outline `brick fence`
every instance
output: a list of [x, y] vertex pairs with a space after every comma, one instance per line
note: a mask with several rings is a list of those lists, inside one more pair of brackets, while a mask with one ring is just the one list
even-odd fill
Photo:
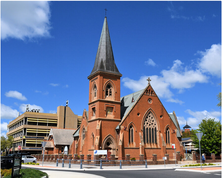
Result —
[[[68, 163], [71, 158], [72, 163], [76, 163], [80, 160], [82, 159], [83, 161], [84, 162], [88, 164], [96, 164], [98, 165], [101, 158], [99, 155], [95, 155], [93, 160], [91, 159], [91, 155], [89, 154], [85, 156], [86, 155], [80, 155], [78, 156], [77, 154], [71, 155], [61, 155], [63, 154], [53, 155], [45, 154], [44, 157], [44, 161], [47, 162], [56, 162], [57, 159], [59, 159], [59, 163], [61, 163], [63, 158], [65, 163]], [[131, 158], [129, 154], [128, 154], [124, 157], [126, 158], [122, 158], [122, 164], [125, 165], [132, 165], [145, 164], [145, 160], [146, 160], [148, 165], [151, 165], [164, 164], [164, 159], [163, 161], [162, 157], [156, 157], [159, 155], [153, 154], [152, 157], [147, 158], [143, 155], [141, 154], [137, 159]], [[115, 155], [111, 155], [109, 162], [109, 163], [106, 164], [113, 165], [119, 165], [119, 161], [121, 161], [115, 158]], [[175, 157], [171, 159], [170, 159], [168, 154], [165, 155], [166, 158], [165, 163], [168, 164], [175, 164]], [[43, 155], [41, 154], [33, 154], [32, 156], [36, 157], [37, 159], [37, 161], [42, 161], [43, 157]], [[179, 160], [180, 162], [180, 152], [177, 152], [176, 157], [176, 162], [177, 164]], [[106, 165], [105, 161], [102, 165]]]

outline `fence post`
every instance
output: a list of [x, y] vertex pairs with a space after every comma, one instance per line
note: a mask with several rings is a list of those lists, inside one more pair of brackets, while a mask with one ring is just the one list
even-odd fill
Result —
[[62, 167], [64, 167], [64, 159], [62, 159]]
[[82, 169], [82, 158], [80, 161], [80, 169]]
[[120, 159], [120, 169], [122, 169], [122, 164]]
[[56, 161], [56, 165], [58, 168], [58, 157]]
[[71, 159], [69, 159], [69, 168], [71, 168]]
[[147, 160], [145, 160], [145, 168], [147, 168]]
[[100, 169], [102, 169], [102, 159], [100, 159]]

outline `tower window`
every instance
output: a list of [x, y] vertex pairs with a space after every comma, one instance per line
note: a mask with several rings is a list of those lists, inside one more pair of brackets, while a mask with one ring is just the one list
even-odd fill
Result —
[[113, 107], [107, 107], [106, 110], [106, 115], [108, 116], [113, 114]]
[[106, 87], [106, 97], [108, 97], [112, 96], [112, 88], [111, 84], [108, 84]]
[[92, 116], [95, 116], [96, 115], [96, 111], [95, 107], [93, 108], [92, 109]]
[[93, 94], [94, 98], [97, 97], [97, 89], [96, 85], [94, 85], [93, 90]]

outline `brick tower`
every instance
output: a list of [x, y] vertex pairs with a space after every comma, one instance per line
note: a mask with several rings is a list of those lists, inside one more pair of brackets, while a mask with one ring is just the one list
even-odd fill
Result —
[[120, 89], [120, 78], [122, 75], [119, 71], [115, 63], [110, 38], [107, 21], [107, 18], [105, 17], [102, 30], [97, 53], [93, 69], [91, 73], [88, 77], [89, 81], [89, 100], [88, 119], [88, 123], [87, 132], [88, 140], [92, 140], [92, 146], [91, 148], [95, 150], [104, 149], [108, 150], [108, 157], [112, 154], [116, 155], [117, 151], [117, 134], [115, 130], [116, 127], [120, 121], [121, 115]]

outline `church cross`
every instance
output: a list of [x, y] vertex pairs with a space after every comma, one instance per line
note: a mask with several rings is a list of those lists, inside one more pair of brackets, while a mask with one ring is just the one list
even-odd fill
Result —
[[147, 80], [148, 81], [148, 85], [150, 85], [150, 82], [151, 80], [149, 76]]
[[107, 9], [105, 7], [105, 16], [106, 18]]

